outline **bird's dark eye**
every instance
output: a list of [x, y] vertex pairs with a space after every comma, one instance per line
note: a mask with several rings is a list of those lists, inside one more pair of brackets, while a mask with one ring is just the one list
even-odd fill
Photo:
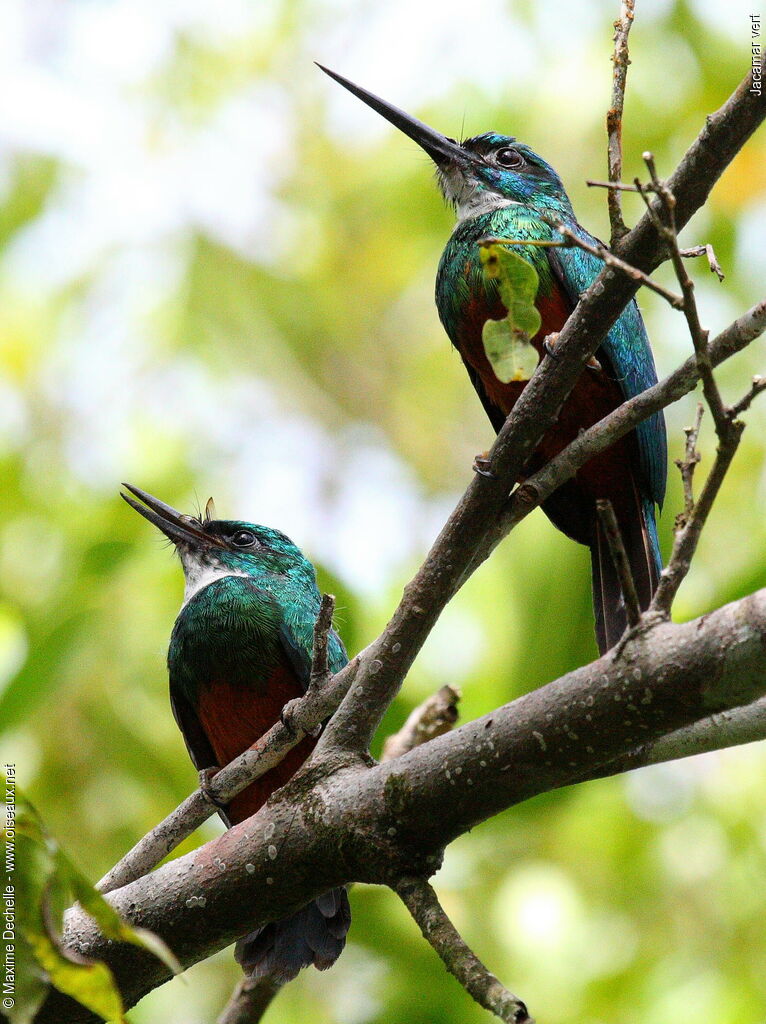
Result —
[[504, 167], [511, 168], [521, 168], [524, 164], [524, 159], [518, 151], [512, 148], [507, 147], [499, 150], [496, 155], [497, 162]]
[[238, 531], [231, 536], [230, 543], [233, 545], [239, 547], [247, 547], [255, 543], [256, 538], [253, 532], [245, 529]]

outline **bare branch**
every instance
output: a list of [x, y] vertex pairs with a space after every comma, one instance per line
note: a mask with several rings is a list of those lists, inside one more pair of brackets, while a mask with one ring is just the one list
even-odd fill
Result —
[[313, 635], [312, 665], [310, 675], [309, 687], [320, 688], [326, 684], [331, 674], [328, 667], [328, 640], [335, 608], [335, 596], [323, 593], [321, 600], [320, 609], [314, 626]]
[[[341, 709], [320, 740], [320, 744], [362, 751], [440, 612], [476, 564], [481, 549], [491, 549], [493, 527], [506, 508], [506, 495], [571, 389], [579, 373], [638, 285], [607, 266], [587, 293], [561, 333], [557, 352], [559, 360], [544, 360], [522, 394], [492, 450], [492, 463], [498, 474], [495, 481], [475, 477], [380, 638], [333, 678], [331, 685], [313, 697], [317, 722], [325, 719], [349, 689]], [[706, 199], [715, 181], [766, 114], [765, 106], [750, 93], [752, 81], [749, 75], [723, 107], [710, 118], [669, 182], [677, 199], [676, 222], [681, 228]], [[146, 871], [211, 814], [212, 810], [200, 793], [193, 794], [170, 819], [147, 837], [101, 883], [107, 891]], [[215, 777], [216, 796], [225, 802], [278, 761], [297, 741], [280, 722], [262, 741]], [[662, 244], [648, 214], [619, 245], [620, 257], [647, 274], [662, 260]], [[761, 304], [738, 321], [728, 342], [734, 349], [760, 329], [766, 304]], [[311, 898], [310, 884], [293, 880], [289, 893], [277, 907], [278, 886], [274, 886], [266, 911], [282, 914], [292, 899]], [[171, 922], [193, 935], [197, 924], [183, 912], [168, 916], [165, 903], [155, 923], [158, 931]], [[161, 875], [133, 883], [137, 895], [151, 891], [150, 912], [165, 877], [175, 876], [164, 867]], [[228, 942], [253, 924], [243, 918], [226, 924]], [[147, 974], [125, 982], [133, 993], [146, 991]], [[412, 759], [433, 745], [427, 744], [405, 756]], [[208, 925], [222, 927], [217, 914], [208, 916]], [[324, 888], [344, 880], [327, 876]], [[440, 737], [432, 742], [439, 745], [450, 737]]]
[[[103, 892], [110, 892], [149, 872], [188, 836], [214, 813], [214, 806], [198, 789], [188, 797], [166, 818], [148, 833], [103, 877], [96, 887]], [[303, 737], [304, 733], [296, 732], [280, 721], [246, 751], [216, 774], [210, 788], [212, 796], [221, 804], [227, 803], [252, 782], [278, 764]], [[295, 720], [299, 720], [303, 729], [316, 728], [331, 715], [340, 703], [357, 670], [359, 658], [355, 658], [340, 672], [333, 676], [331, 685], [308, 693], [299, 700], [299, 709], [293, 712]]]
[[619, 580], [626, 610], [626, 614], [629, 628], [637, 625], [641, 618], [641, 610], [634, 580], [621, 533], [611, 502], [607, 499], [598, 499], [596, 503], [597, 512], [606, 537], [614, 567]]
[[652, 602], [651, 609], [668, 616], [678, 589], [688, 573], [704, 526], [738, 447], [744, 425], [743, 421], [735, 420], [724, 438], [720, 440], [713, 466], [706, 480], [699, 498], [685, 524], [676, 533], [671, 557], [660, 577], [660, 581]]
[[[484, 561], [508, 532], [592, 457], [609, 446], [647, 417], [692, 390], [699, 379], [695, 358], [691, 358], [666, 379], [627, 402], [577, 438], [558, 456], [516, 490], [510, 502], [504, 501], [483, 537], [474, 527], [472, 538], [476, 552], [465, 572], [465, 579]], [[102, 891], [107, 892], [120, 887], [148, 872], [214, 812], [211, 805], [198, 790], [143, 838], [97, 885]], [[259, 742], [215, 776], [213, 793], [220, 802], [226, 802], [257, 778], [276, 765], [299, 740], [281, 723], [277, 723]], [[392, 656], [401, 654], [401, 633], [394, 627], [396, 617], [379, 640], [334, 677], [330, 686], [316, 694], [308, 694], [300, 700], [312, 711], [311, 722], [321, 723], [332, 713], [355, 678], [362, 660], [375, 662], [375, 650], [389, 642]], [[766, 300], [762, 300], [722, 331], [710, 345], [710, 358], [715, 366], [740, 351], [766, 330]], [[472, 482], [449, 522], [463, 523], [463, 510], [477, 485]], [[440, 557], [438, 541], [421, 572]]]
[[[540, 793], [610, 773], [635, 750], [712, 715], [761, 700], [766, 693], [766, 589], [682, 626], [660, 620], [649, 632], [634, 631], [617, 659], [610, 654], [386, 764], [342, 766], [337, 772], [314, 777], [311, 785], [267, 804], [253, 817], [206, 844], [108, 896], [110, 903], [132, 923], [156, 931], [186, 967], [225, 946], [247, 930], [283, 916], [333, 886], [359, 880], [391, 885], [405, 873], [428, 877], [438, 864], [443, 846], [480, 821]], [[169, 976], [168, 969], [145, 950], [105, 940], [93, 919], [76, 907], [67, 913], [64, 942], [84, 955], [107, 961], [129, 1005]], [[37, 1024], [68, 1024], [94, 1018], [53, 992]], [[278, 862], [268, 851], [278, 848]], [[200, 913], [200, 894], [207, 902]]]
[[685, 526], [694, 509], [693, 478], [695, 469], [702, 459], [697, 447], [697, 443], [704, 409], [703, 405], [699, 402], [694, 424], [690, 427], [683, 428], [686, 438], [684, 459], [674, 461], [681, 473], [684, 495], [684, 510], [676, 519], [676, 528], [679, 529]]
[[675, 210], [676, 206], [675, 196], [665, 182], [658, 178], [652, 153], [645, 152], [644, 157], [654, 187], [659, 196], [664, 212], [664, 222], [659, 224], [659, 232], [667, 247], [683, 296], [682, 306], [694, 347], [699, 367], [704, 396], [712, 414], [717, 432], [721, 441], [728, 430], [731, 422], [714, 378], [708, 347], [709, 332], [701, 326], [694, 291], [694, 285], [687, 272], [678, 244]]
[[[719, 281], [723, 281], [725, 276], [715, 254], [712, 244], [707, 244], [681, 249], [679, 254], [684, 258], [694, 258], [705, 255], [707, 258], [710, 271], [716, 275]], [[644, 186], [645, 192], [648, 186]]]
[[615, 255], [603, 245], [592, 245], [561, 221], [543, 217], [547, 222], [566, 239], [571, 247], [577, 247], [597, 257], [609, 266], [616, 268], [633, 280], [643, 285], [661, 296], [674, 308], [679, 310], [683, 309], [683, 298], [652, 279], [649, 275]]
[[322, 723], [316, 721], [313, 697], [318, 692], [327, 687], [332, 679], [332, 674], [328, 665], [328, 645], [335, 605], [335, 596], [323, 593], [313, 631], [312, 660], [307, 691], [302, 697], [289, 701], [282, 709], [281, 720], [291, 733], [302, 737], [306, 735], [317, 736], [321, 733]]
[[[586, 185], [590, 187], [598, 187], [611, 190], [638, 193], [640, 189], [633, 183], [628, 183], [617, 181], [614, 182], [586, 179]], [[652, 191], [652, 186], [644, 186], [644, 191]]]
[[[404, 874], [428, 877], [438, 865], [442, 848], [458, 835], [496, 813], [540, 793], [602, 775], [633, 752], [703, 718], [760, 700], [766, 693], [766, 589], [682, 626], [659, 620], [650, 632], [633, 631], [618, 659], [610, 654], [386, 764], [344, 763], [336, 771], [298, 777], [287, 794], [270, 801], [256, 815], [200, 847], [109, 895], [109, 902], [130, 922], [157, 932], [186, 967], [225, 946], [246, 931], [286, 915], [336, 885], [358, 880], [390, 885]], [[104, 960], [113, 971], [128, 1006], [169, 976], [168, 968], [140, 947], [107, 941], [87, 913], [75, 907], [66, 914], [64, 942], [82, 955]], [[36, 1024], [68, 1024], [93, 1020], [93, 1014], [52, 992]]]
[[[384, 633], [363, 654], [355, 681], [318, 743], [317, 754], [329, 749], [363, 752], [441, 611], [476, 566], [479, 550], [485, 547], [510, 490], [566, 399], [581, 371], [638, 287], [638, 283], [607, 265], [587, 290], [561, 332], [557, 344], [558, 359], [541, 361], [516, 403], [488, 456], [494, 477], [476, 476], [442, 530], [420, 570], [410, 584]], [[766, 116], [766, 104], [751, 93], [752, 75], [748, 74], [724, 105], [706, 118], [706, 123], [667, 184], [677, 198], [676, 223], [680, 229], [705, 202], [716, 180]], [[665, 258], [664, 246], [648, 213], [619, 244], [617, 256], [648, 274]]]
[[399, 731], [389, 736], [384, 743], [381, 760], [387, 761], [400, 756], [435, 737], [449, 731], [458, 720], [457, 705], [461, 696], [460, 691], [448, 685], [444, 685], [434, 694], [429, 697], [413, 710]]
[[766, 740], [766, 696], [747, 705], [718, 713], [669, 734], [652, 743], [638, 748], [627, 757], [613, 762], [605, 773], [610, 775], [640, 767], [662, 763], [716, 750], [759, 741]]
[[[714, 463], [704, 485], [698, 502], [694, 502], [691, 486], [691, 475], [694, 463], [699, 461], [699, 455], [695, 452], [696, 432], [693, 428], [687, 428], [687, 458], [680, 466], [684, 476], [685, 512], [677, 518], [673, 550], [668, 564], [661, 575], [659, 586], [652, 603], [652, 609], [668, 616], [677, 591], [687, 574], [703, 528], [739, 445], [745, 425], [736, 415], [748, 408], [754, 399], [766, 389], [766, 381], [759, 377], [755, 377], [750, 389], [734, 407], [725, 410], [726, 420], [721, 433]], [[697, 430], [699, 425], [700, 413], [698, 413]]]
[[763, 392], [766, 388], [766, 377], [755, 375], [752, 380], [751, 388], [730, 410], [733, 417], [738, 417], [749, 408], [755, 398]]
[[[614, 50], [612, 58], [613, 64], [613, 77], [611, 105], [607, 113], [606, 123], [608, 138], [608, 174], [610, 182], [619, 182], [622, 174], [622, 152], [621, 143], [622, 121], [627, 70], [629, 65], [628, 36], [634, 17], [634, 0], [622, 0], [619, 20], [615, 22]], [[628, 229], [623, 221], [619, 189], [611, 189], [608, 194], [608, 206], [611, 229], [611, 242], [612, 246], [628, 233]]]
[[228, 1003], [217, 1020], [217, 1024], [257, 1024], [263, 1017], [282, 986], [270, 976], [266, 976], [254, 981], [248, 977], [242, 978], [236, 986]]
[[446, 968], [478, 1004], [508, 1024], [533, 1024], [525, 1004], [503, 986], [475, 955], [462, 938], [439, 903], [438, 897], [426, 878], [405, 877], [398, 880], [394, 888], [420, 928], [422, 934], [442, 960]]
[[[581, 434], [557, 456], [515, 490], [479, 546], [469, 571], [474, 571], [515, 526], [546, 499], [592, 457], [610, 446], [650, 415], [677, 400], [694, 389], [700, 378], [696, 360], [693, 355], [679, 368], [662, 381], [626, 402], [592, 427]], [[727, 327], [710, 344], [710, 358], [716, 366], [741, 351], [766, 330], [766, 300], [763, 300]]]

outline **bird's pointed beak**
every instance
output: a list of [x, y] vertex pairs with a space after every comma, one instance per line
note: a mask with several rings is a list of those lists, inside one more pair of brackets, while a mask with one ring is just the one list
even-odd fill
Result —
[[441, 134], [424, 123], [333, 71], [317, 63], [320, 69], [354, 95], [377, 112], [420, 146], [441, 169], [454, 164], [461, 165], [471, 162], [471, 156], [456, 141]]
[[212, 538], [203, 531], [200, 521], [191, 516], [183, 514], [146, 492], [126, 483], [122, 484], [130, 493], [130, 495], [122, 493], [121, 497], [134, 509], [162, 532], [175, 544], [181, 543], [197, 547], [203, 544], [209, 546], [214, 543]]

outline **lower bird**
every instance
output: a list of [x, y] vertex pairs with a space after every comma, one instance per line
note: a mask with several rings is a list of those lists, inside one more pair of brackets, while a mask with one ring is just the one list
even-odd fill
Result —
[[[306, 691], [310, 675], [314, 627], [321, 603], [314, 568], [295, 545], [280, 531], [242, 521], [224, 521], [212, 519], [210, 502], [203, 518], [184, 515], [142, 490], [127, 484], [124, 499], [175, 544], [186, 577], [183, 604], [173, 628], [168, 655], [171, 707], [193, 762], [201, 773], [213, 772], [247, 749], [279, 719], [286, 704]], [[300, 969], [312, 964], [321, 970], [331, 967], [343, 949], [351, 915], [345, 888], [335, 888], [288, 918], [255, 930], [237, 943], [235, 957], [253, 978], [267, 975], [281, 982], [293, 979]], [[228, 827], [253, 815], [273, 793], [293, 776], [314, 748], [315, 740], [307, 736], [274, 768], [250, 785], [219, 812]], [[328, 666], [335, 673], [348, 661], [340, 637], [331, 629], [328, 640]]]
[[[490, 131], [458, 143], [335, 72], [321, 69], [413, 140], [433, 159], [441, 192], [456, 211], [458, 222], [441, 257], [436, 284], [436, 300], [440, 319], [457, 350], [494, 428], [499, 431], [524, 388], [524, 380], [501, 381], [496, 375], [485, 350], [485, 325], [491, 320], [503, 320], [507, 313], [496, 282], [481, 272], [480, 243], [488, 237], [513, 240], [518, 254], [536, 269], [539, 283], [534, 302], [542, 324], [532, 342], [541, 358], [545, 352], [555, 358], [555, 338], [577, 304], [580, 294], [594, 282], [605, 265], [599, 257], [579, 247], [562, 247], [556, 223], [564, 225], [591, 250], [600, 243], [579, 224], [559, 175], [542, 157], [514, 137]], [[664, 418], [659, 411], [606, 451], [594, 457], [542, 505], [555, 527], [590, 548], [597, 643], [602, 654], [618, 642], [628, 623], [620, 583], [595, 506], [599, 498], [611, 501], [622, 535], [641, 607], [648, 608], [662, 568], [655, 519], [655, 505], [662, 506], [666, 484], [667, 452]], [[633, 396], [656, 383], [657, 376], [645, 328], [635, 301], [629, 302], [588, 365], [582, 372], [556, 421], [547, 432], [523, 472], [527, 476], [552, 459], [579, 434]]]

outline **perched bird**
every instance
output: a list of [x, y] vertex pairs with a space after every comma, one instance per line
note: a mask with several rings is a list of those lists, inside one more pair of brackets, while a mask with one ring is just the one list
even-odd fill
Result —
[[[488, 132], [457, 143], [327, 68], [321, 69], [420, 145], [435, 163], [440, 191], [457, 212], [457, 224], [442, 255], [436, 281], [436, 301], [441, 322], [460, 355], [495, 430], [500, 429], [524, 387], [524, 381], [500, 382], [485, 353], [481, 332], [488, 319], [501, 320], [507, 315], [495, 282], [483, 275], [478, 242], [489, 237], [539, 242], [561, 240], [550, 222], [563, 223], [588, 244], [599, 244], [578, 222], [559, 176], [544, 159], [511, 136]], [[550, 520], [566, 535], [590, 548], [597, 643], [602, 654], [616, 643], [626, 628], [626, 615], [619, 582], [596, 510], [596, 499], [609, 499], [614, 507], [642, 608], [648, 608], [662, 568], [655, 519], [655, 505], [662, 506], [666, 484], [667, 450], [664, 417], [658, 412], [600, 455], [595, 456], [542, 505]], [[581, 432], [657, 380], [651, 349], [637, 304], [632, 300], [608, 334], [588, 367], [583, 370], [553, 426], [548, 430], [524, 471], [527, 476], [549, 461]], [[555, 358], [555, 338], [579, 300], [604, 267], [600, 258], [580, 249], [522, 245], [513, 249], [534, 267], [540, 279], [535, 304], [543, 322], [532, 342], [541, 357], [544, 351]]]
[[[321, 604], [313, 566], [293, 543], [279, 531], [246, 522], [212, 520], [210, 501], [203, 519], [182, 514], [142, 490], [125, 484], [131, 495], [122, 495], [129, 505], [157, 527], [174, 543], [185, 573], [184, 602], [173, 628], [168, 655], [171, 707], [193, 762], [204, 778], [242, 753], [278, 721], [286, 703], [306, 692], [310, 674], [314, 626]], [[262, 927], [238, 941], [235, 954], [243, 969], [255, 978], [268, 974], [280, 982], [293, 978], [301, 968], [313, 964], [320, 970], [330, 967], [342, 951], [351, 919], [346, 888], [335, 888], [286, 919]], [[276, 766], [240, 793], [219, 813], [228, 827], [253, 815], [275, 790], [286, 784], [310, 754], [316, 741], [307, 736]], [[328, 667], [337, 672], [348, 660], [340, 637], [331, 629], [328, 640]]]

